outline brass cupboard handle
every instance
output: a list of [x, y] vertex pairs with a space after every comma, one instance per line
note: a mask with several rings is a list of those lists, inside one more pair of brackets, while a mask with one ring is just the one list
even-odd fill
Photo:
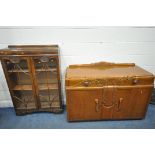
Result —
[[123, 98], [120, 98], [117, 105], [117, 111], [120, 111], [120, 105], [122, 104], [123, 100]]
[[[101, 102], [100, 104], [99, 99], [95, 99], [96, 108], [95, 108], [97, 113], [98, 111], [99, 113], [100, 108], [112, 108], [114, 105], [115, 104], [111, 105], [104, 105], [104, 102]], [[117, 105], [119, 109], [120, 104], [119, 106], [119, 102]]]
[[95, 99], [95, 105], [96, 103], [95, 109], [97, 113], [99, 110], [99, 99]]

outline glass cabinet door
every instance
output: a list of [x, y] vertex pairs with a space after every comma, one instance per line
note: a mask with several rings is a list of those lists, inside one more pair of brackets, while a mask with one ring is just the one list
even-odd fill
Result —
[[29, 59], [27, 58], [10, 57], [10, 58], [3, 60], [4, 64], [5, 64], [7, 73], [8, 75], [8, 79], [10, 87], [11, 93], [15, 108], [19, 110], [27, 109], [35, 109], [37, 108], [34, 95], [33, 92], [33, 87], [31, 75], [29, 67], [29, 62], [28, 64]]
[[53, 57], [38, 57], [40, 58], [35, 58], [34, 60], [35, 74], [38, 87], [38, 91], [40, 104], [41, 107], [39, 108], [45, 109], [60, 107], [59, 96], [58, 82], [57, 73], [58, 73], [57, 68], [57, 59]]

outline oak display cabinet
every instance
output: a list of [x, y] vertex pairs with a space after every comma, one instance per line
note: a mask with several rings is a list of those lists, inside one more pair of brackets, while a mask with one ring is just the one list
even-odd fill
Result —
[[63, 111], [63, 107], [61, 97], [60, 69], [59, 66], [59, 53], [58, 49], [59, 49], [57, 45], [12, 45], [5, 49], [0, 50], [0, 56], [1, 62], [7, 82], [11, 96], [15, 109], [17, 115], [21, 115], [34, 112], [50, 112], [59, 113]]

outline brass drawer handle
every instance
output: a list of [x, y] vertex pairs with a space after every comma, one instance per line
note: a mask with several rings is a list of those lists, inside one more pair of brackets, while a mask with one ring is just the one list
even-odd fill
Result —
[[133, 79], [132, 83], [135, 84], [137, 84], [139, 81], [139, 79]]
[[90, 83], [89, 81], [84, 81], [83, 84], [85, 87], [88, 87]]

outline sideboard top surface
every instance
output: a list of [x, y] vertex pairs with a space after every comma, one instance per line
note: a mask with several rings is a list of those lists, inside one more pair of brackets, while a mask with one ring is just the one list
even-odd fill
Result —
[[84, 78], [88, 78], [92, 79], [99, 78], [104, 78], [109, 77], [107, 78], [114, 77], [131, 77], [135, 76], [148, 77], [153, 77], [155, 76], [151, 73], [134, 64], [135, 63], [114, 63], [104, 62], [100, 62], [98, 63], [87, 64], [77, 65], [71, 65], [67, 68], [66, 79], [71, 79], [80, 78], [78, 79]]

